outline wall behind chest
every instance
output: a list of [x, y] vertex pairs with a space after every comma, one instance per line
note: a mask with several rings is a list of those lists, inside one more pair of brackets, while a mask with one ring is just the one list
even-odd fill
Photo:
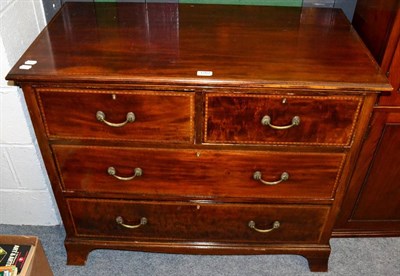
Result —
[[[331, 8], [333, 7], [342, 9], [350, 21], [352, 21], [352, 19], [357, 0], [147, 0], [147, 2], [169, 2], [192, 3], [211, 3], [242, 4], [253, 5], [257, 4], [270, 5], [297, 6], [302, 6], [327, 7]], [[47, 20], [51, 19], [55, 13], [60, 7], [62, 3], [69, 1], [69, 2], [73, 1], [100, 2], [145, 2], [145, 0], [49, 0], [43, 2], [43, 4]]]
[[29, 45], [46, 24], [41, 1], [33, 0], [20, 1], [16, 0], [1, 0], [0, 5], [0, 58], [1, 62], [0, 81], [0, 224], [12, 224], [55, 225], [61, 223], [49, 188], [49, 184], [36, 143], [31, 124], [26, 108], [25, 102], [21, 91], [14, 86], [10, 86], [4, 79], [7, 72]]

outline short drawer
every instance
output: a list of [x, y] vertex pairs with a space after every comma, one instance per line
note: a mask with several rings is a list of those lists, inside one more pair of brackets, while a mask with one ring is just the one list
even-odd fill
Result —
[[207, 242], [222, 241], [274, 243], [286, 242], [295, 243], [315, 243], [319, 241], [322, 232], [330, 209], [328, 206], [307, 205], [303, 206], [297, 205], [221, 204], [201, 204], [172, 202], [162, 202], [156, 203], [110, 200], [68, 199], [68, 204], [74, 224], [76, 236], [119, 238], [141, 240], [171, 240], [202, 241]]
[[48, 136], [52, 138], [87, 139], [106, 139], [136, 141], [151, 141], [192, 142], [194, 134], [193, 124], [194, 110], [194, 95], [190, 93], [137, 91], [111, 90], [90, 90], [37, 88], [36, 91]]
[[205, 123], [204, 142], [209, 143], [280, 144], [325, 145], [342, 146], [350, 145], [354, 129], [362, 101], [362, 97], [334, 96], [288, 96], [266, 95], [242, 95], [220, 94], [207, 94], [205, 108]]
[[297, 199], [302, 198], [329, 199], [333, 198], [335, 189], [340, 173], [345, 154], [339, 153], [316, 153], [244, 151], [177, 149], [150, 149], [118, 147], [101, 147], [53, 145], [53, 151], [56, 157], [64, 189], [77, 191], [144, 195], [148, 196], [213, 198], [220, 197], [242, 198], [242, 200], [277, 198], [288, 198]]

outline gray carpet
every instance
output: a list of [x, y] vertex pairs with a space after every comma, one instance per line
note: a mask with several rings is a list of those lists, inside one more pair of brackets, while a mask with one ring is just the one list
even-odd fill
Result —
[[333, 275], [366, 276], [400, 276], [400, 238], [367, 238], [335, 239], [331, 240], [332, 251], [329, 262], [329, 273], [309, 273], [308, 263], [303, 257], [292, 255], [266, 255], [244, 256], [215, 256], [193, 255], [164, 254], [109, 250], [95, 250], [90, 253], [86, 266], [66, 266], [66, 253], [63, 244], [65, 233], [61, 226], [50, 227], [36, 226], [22, 226], [0, 225], [0, 234], [33, 235], [40, 238], [55, 276], [74, 275], [147, 275], [162, 276], [166, 275], [179, 276], [183, 275], [200, 276], [220, 276], [224, 275], [235, 276], [304, 275], [322, 275], [329, 276]]

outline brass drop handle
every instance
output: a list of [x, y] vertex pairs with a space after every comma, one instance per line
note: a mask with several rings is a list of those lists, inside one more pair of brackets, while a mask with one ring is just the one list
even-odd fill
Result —
[[134, 175], [133, 175], [129, 177], [124, 177], [116, 175], [116, 169], [114, 167], [110, 167], [107, 169], [107, 173], [112, 176], [120, 180], [124, 181], [128, 181], [134, 179], [135, 177], [139, 177], [142, 176], [143, 172], [141, 168], [135, 168], [134, 171]]
[[288, 180], [289, 178], [289, 174], [287, 172], [283, 172], [281, 175], [281, 176], [280, 180], [270, 182], [262, 179], [262, 173], [259, 171], [257, 171], [253, 173], [253, 179], [258, 181], [266, 185], [275, 185]]
[[124, 126], [128, 123], [134, 122], [135, 120], [135, 114], [132, 112], [128, 112], [126, 116], [126, 120], [124, 122], [120, 123], [112, 123], [105, 120], [106, 116], [104, 112], [102, 111], [97, 111], [96, 113], [96, 117], [98, 121], [102, 122], [109, 126], [114, 127], [120, 127]]
[[121, 216], [117, 216], [116, 219], [117, 224], [118, 224], [126, 228], [133, 229], [135, 229], [147, 224], [148, 221], [146, 217], [142, 217], [140, 220], [140, 223], [136, 225], [131, 225], [125, 224], [123, 218]]
[[261, 121], [262, 125], [268, 126], [274, 129], [279, 130], [283, 130], [288, 129], [292, 127], [297, 126], [300, 124], [300, 118], [299, 116], [295, 116], [292, 118], [292, 122], [290, 125], [282, 126], [277, 126], [272, 124], [271, 121], [271, 117], [267, 115], [265, 115], [262, 119]]
[[255, 226], [255, 222], [253, 221], [249, 221], [248, 226], [252, 229], [253, 229], [258, 232], [263, 233], [267, 233], [279, 228], [280, 227], [280, 223], [279, 221], [275, 221], [273, 224], [272, 228], [268, 229], [260, 229]]

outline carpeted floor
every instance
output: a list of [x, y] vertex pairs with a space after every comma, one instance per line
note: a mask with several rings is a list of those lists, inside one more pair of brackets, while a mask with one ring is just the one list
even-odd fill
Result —
[[0, 225], [0, 234], [33, 235], [40, 238], [55, 276], [93, 275], [97, 276], [108, 275], [115, 275], [188, 276], [220, 276], [224, 275], [235, 276], [304, 275], [322, 275], [329, 276], [333, 275], [354, 276], [400, 276], [400, 238], [367, 238], [335, 239], [331, 240], [332, 251], [329, 262], [329, 273], [310, 273], [307, 261], [302, 256], [286, 255], [225, 256], [184, 255], [174, 254], [164, 254], [109, 250], [95, 250], [90, 253], [86, 266], [66, 266], [66, 254], [63, 242], [65, 234], [64, 229], [60, 226], [53, 227]]

